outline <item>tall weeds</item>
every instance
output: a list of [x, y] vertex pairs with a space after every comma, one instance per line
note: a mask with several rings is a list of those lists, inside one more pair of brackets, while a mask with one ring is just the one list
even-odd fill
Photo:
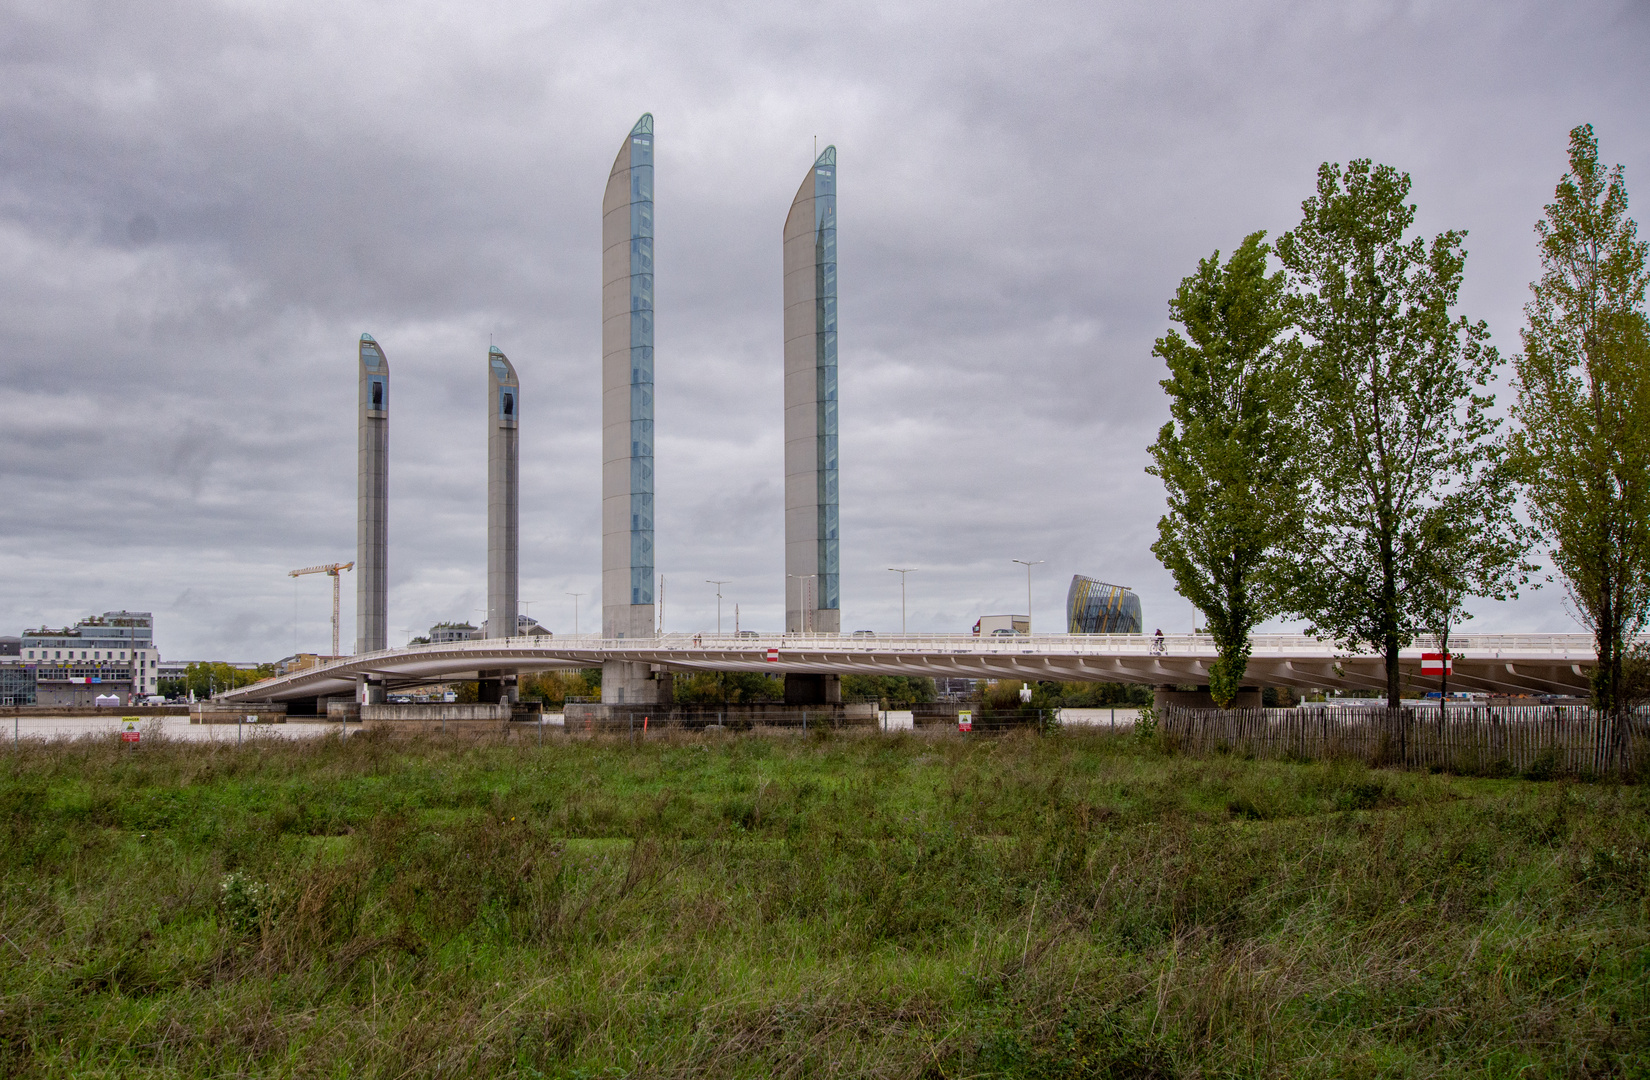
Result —
[[0, 1071], [9, 1075], [698, 1076], [1606, 1075], [1639, 1069], [1650, 1026], [1650, 835], [1641, 788], [1387, 773], [1354, 764], [1184, 760], [1125, 736], [1018, 734], [999, 739], [837, 734], [518, 742], [375, 738], [227, 747], [145, 741], [138, 750], [97, 742], [24, 745], [0, 785]]

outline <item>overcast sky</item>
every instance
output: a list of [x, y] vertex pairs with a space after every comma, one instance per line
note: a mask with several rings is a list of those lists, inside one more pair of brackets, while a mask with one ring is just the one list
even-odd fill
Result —
[[[1163, 498], [1144, 451], [1167, 414], [1151, 343], [1167, 329], [1167, 298], [1201, 256], [1295, 224], [1319, 162], [1371, 157], [1411, 173], [1420, 230], [1469, 229], [1464, 314], [1487, 320], [1502, 351], [1512, 351], [1536, 260], [1532, 227], [1564, 169], [1568, 129], [1593, 122], [1605, 161], [1626, 165], [1630, 192], [1650, 199], [1650, 7], [1643, 2], [1495, 3], [677, 3], [99, 3], [11, 0], [0, 32], [0, 634], [122, 607], [153, 611], [166, 658], [259, 660], [328, 647], [329, 583], [288, 569], [355, 557], [355, 340], [372, 332], [392, 364], [389, 607], [392, 645], [442, 619], [480, 621], [485, 600], [485, 356], [491, 334], [523, 383], [522, 598], [557, 632], [599, 623], [600, 200], [613, 158], [638, 115], [651, 110], [657, 129], [657, 548], [669, 631], [715, 626], [714, 578], [725, 578], [723, 625], [776, 631], [783, 624], [781, 225], [816, 145], [839, 147], [843, 629], [899, 629], [899, 566], [908, 567], [911, 630], [965, 632], [979, 613], [1022, 612], [1030, 558], [1036, 629], [1063, 629], [1062, 602], [1074, 572], [1134, 587], [1150, 630], [1189, 631], [1195, 615], [1149, 552]], [[1575, 631], [1556, 589], [1480, 613], [1474, 629]], [[346, 577], [343, 639], [353, 641], [354, 583]]]

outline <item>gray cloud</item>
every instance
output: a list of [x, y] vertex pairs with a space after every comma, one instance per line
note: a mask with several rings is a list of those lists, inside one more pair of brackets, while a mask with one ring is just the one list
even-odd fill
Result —
[[[1289, 229], [1320, 161], [1369, 156], [1411, 171], [1423, 230], [1470, 229], [1465, 314], [1488, 319], [1502, 349], [1512, 351], [1535, 258], [1531, 227], [1560, 173], [1567, 128], [1591, 120], [1636, 189], [1645, 183], [1647, 10], [1637, 3], [990, 5], [828, 3], [800, 9], [727, 4], [411, 4], [238, 7], [210, 3], [6, 5], [0, 66], [0, 631], [120, 606], [156, 609], [165, 654], [253, 659], [326, 642], [326, 582], [287, 579], [285, 570], [354, 553], [354, 339], [367, 330], [383, 341], [393, 369], [391, 626], [415, 633], [441, 618], [478, 618], [484, 599], [483, 359], [490, 333], [521, 371], [524, 392], [523, 593], [543, 621], [571, 630], [574, 591], [589, 629], [598, 598], [598, 202], [614, 152], [639, 112], [658, 120], [659, 569], [667, 575], [667, 628], [702, 628], [714, 621], [714, 577], [747, 627], [781, 623], [779, 227], [818, 137], [841, 148], [845, 629], [898, 625], [898, 565], [922, 567], [909, 581], [912, 628], [961, 631], [982, 611], [1024, 607], [1024, 573], [1008, 560], [1037, 557], [1035, 619], [1053, 628], [1072, 572], [1094, 573], [1138, 588], [1151, 625], [1188, 629], [1193, 615], [1148, 551], [1162, 499], [1143, 450], [1166, 415], [1150, 344], [1166, 327], [1166, 297], [1198, 259], [1256, 229]], [[1557, 589], [1482, 615], [1496, 629], [1570, 630]]]

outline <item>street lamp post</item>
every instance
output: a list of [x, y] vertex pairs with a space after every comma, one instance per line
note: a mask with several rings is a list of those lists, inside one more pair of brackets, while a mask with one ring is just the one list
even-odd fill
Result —
[[788, 574], [786, 578], [795, 578], [799, 580], [799, 604], [801, 608], [802, 620], [802, 625], [799, 632], [805, 633], [810, 632], [812, 581], [817, 578], [818, 574]]
[[720, 591], [720, 585], [730, 583], [732, 579], [717, 580], [713, 579], [705, 579], [706, 583], [710, 583], [717, 586], [717, 633], [719, 637], [722, 631], [721, 626], [721, 607], [722, 595]]
[[906, 633], [906, 582], [905, 575], [918, 568], [888, 568], [890, 572], [895, 572], [901, 574], [902, 616], [901, 631], [903, 637]]
[[1032, 603], [1031, 580], [1031, 566], [1042, 564], [1044, 560], [1028, 561], [1015, 559], [1011, 562], [1025, 566], [1027, 574], [1027, 635], [1031, 633], [1031, 607]]
[[583, 594], [581, 593], [567, 592], [563, 594], [573, 597], [575, 601], [575, 620], [574, 635], [578, 636], [578, 605], [579, 599]]

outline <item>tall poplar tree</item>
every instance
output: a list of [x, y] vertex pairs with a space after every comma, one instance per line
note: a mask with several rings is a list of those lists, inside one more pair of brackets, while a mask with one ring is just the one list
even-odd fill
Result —
[[[1417, 532], [1419, 539], [1415, 574], [1411, 580], [1412, 604], [1419, 629], [1435, 637], [1439, 650], [1448, 656], [1454, 626], [1471, 619], [1470, 603], [1475, 597], [1502, 601], [1514, 599], [1538, 567], [1527, 560], [1535, 539], [1534, 531], [1516, 517], [1517, 475], [1507, 466], [1506, 443], [1496, 443], [1481, 468], [1422, 515]], [[1447, 701], [1448, 675], [1440, 676], [1440, 711]]]
[[1543, 272], [1525, 309], [1524, 352], [1514, 361], [1517, 380], [1515, 459], [1528, 486], [1532, 514], [1567, 589], [1576, 615], [1593, 633], [1599, 661], [1591, 677], [1595, 707], [1621, 718], [1624, 706], [1625, 657], [1650, 614], [1650, 342], [1645, 311], [1647, 244], [1637, 239], [1636, 224], [1627, 214], [1627, 193], [1621, 167], [1601, 168], [1593, 127], [1584, 124], [1570, 132], [1569, 167], [1536, 229]]
[[[1384, 657], [1388, 706], [1396, 708], [1401, 697], [1400, 650], [1428, 627], [1429, 584], [1447, 561], [1428, 557], [1429, 540], [1452, 505], [1471, 507], [1474, 500], [1446, 501], [1451, 493], [1475, 484], [1492, 458], [1497, 421], [1489, 412], [1494, 397], [1483, 391], [1499, 361], [1484, 324], [1452, 315], [1464, 273], [1463, 231], [1446, 231], [1427, 241], [1404, 237], [1415, 219], [1408, 174], [1357, 159], [1344, 168], [1326, 163], [1319, 170], [1316, 196], [1303, 202], [1303, 221], [1278, 241], [1278, 255], [1292, 277], [1294, 322], [1302, 334], [1301, 400], [1310, 482], [1301, 540], [1295, 549], [1292, 611], [1348, 649], [1374, 648]], [[1472, 521], [1460, 521], [1452, 529], [1472, 528]]]
[[1298, 528], [1302, 441], [1293, 415], [1295, 391], [1284, 301], [1287, 285], [1284, 273], [1266, 274], [1270, 248], [1259, 231], [1246, 238], [1223, 267], [1218, 250], [1181, 283], [1170, 303], [1170, 317], [1185, 328], [1186, 337], [1171, 328], [1153, 347], [1170, 371], [1161, 384], [1170, 396], [1171, 419], [1150, 448], [1155, 464], [1146, 469], [1164, 481], [1170, 511], [1159, 520], [1159, 539], [1151, 549], [1174, 576], [1179, 592], [1203, 613], [1219, 653], [1208, 674], [1214, 703], [1225, 709], [1235, 701], [1248, 662], [1251, 628], [1281, 610], [1278, 550]]

